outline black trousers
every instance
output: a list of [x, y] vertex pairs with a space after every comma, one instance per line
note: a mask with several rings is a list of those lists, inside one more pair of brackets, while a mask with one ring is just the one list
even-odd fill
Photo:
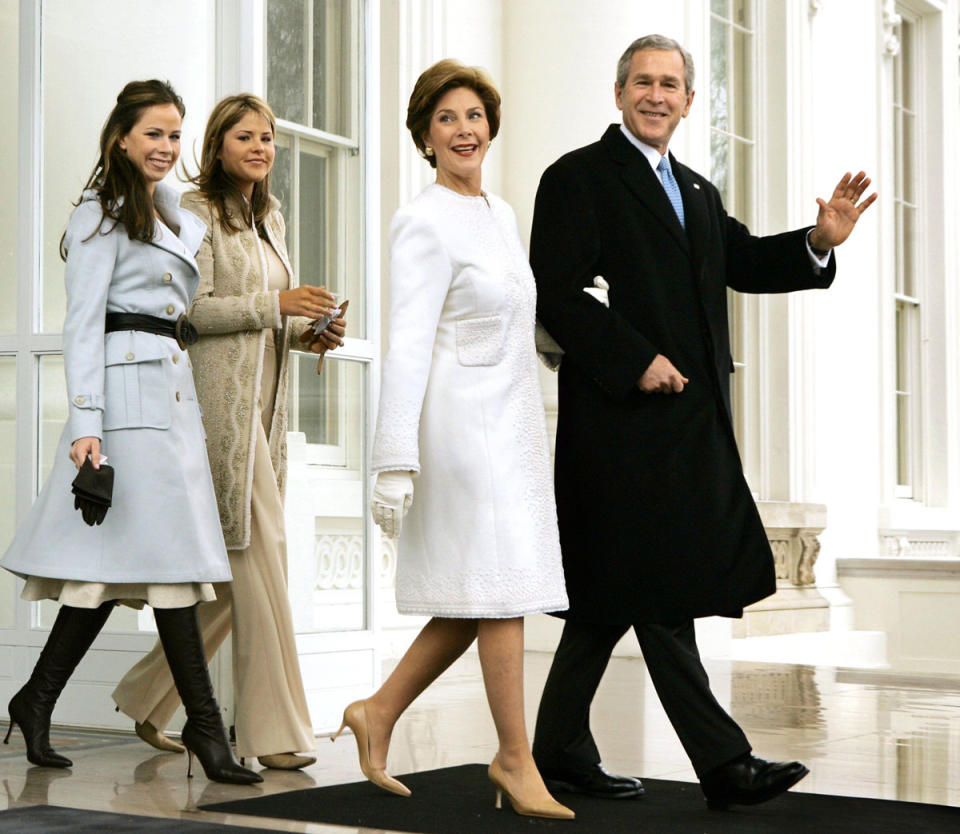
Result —
[[[696, 645], [693, 620], [678, 625], [638, 624], [634, 627], [648, 671], [662, 705], [699, 777], [715, 768], [751, 751], [746, 735], [714, 697]], [[535, 760], [541, 769], [582, 770], [600, 762], [600, 756], [589, 726], [590, 706], [614, 647], [630, 626], [601, 624], [567, 620], [543, 692], [538, 713], [533, 748]]]

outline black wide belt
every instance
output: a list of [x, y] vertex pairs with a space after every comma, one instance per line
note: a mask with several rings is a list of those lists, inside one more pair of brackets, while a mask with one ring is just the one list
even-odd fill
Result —
[[122, 313], [107, 313], [105, 320], [105, 333], [127, 330], [132, 330], [152, 333], [170, 338], [175, 339], [180, 349], [184, 349], [198, 340], [198, 332], [184, 313], [177, 320], [173, 321], [154, 316], [144, 314]]

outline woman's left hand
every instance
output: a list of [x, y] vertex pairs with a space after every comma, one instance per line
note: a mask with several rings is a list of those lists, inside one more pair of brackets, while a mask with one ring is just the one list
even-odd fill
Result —
[[331, 321], [327, 328], [315, 337], [310, 343], [308, 349], [313, 353], [323, 354], [329, 350], [334, 350], [338, 347], [343, 345], [343, 339], [346, 329], [346, 318], [338, 318]]

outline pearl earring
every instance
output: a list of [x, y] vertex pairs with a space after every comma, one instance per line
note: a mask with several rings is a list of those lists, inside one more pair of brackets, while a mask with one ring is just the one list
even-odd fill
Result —
[[433, 147], [429, 146], [425, 146], [424, 152], [426, 156], [430, 157], [434, 155], [434, 151]]

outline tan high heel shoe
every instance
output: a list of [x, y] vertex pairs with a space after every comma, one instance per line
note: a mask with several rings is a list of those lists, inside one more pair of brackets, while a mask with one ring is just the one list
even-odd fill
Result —
[[301, 756], [295, 753], [279, 753], [259, 756], [258, 761], [264, 767], [272, 769], [289, 770], [297, 770], [311, 765], [316, 762], [316, 758], [311, 756]]
[[186, 748], [182, 745], [171, 739], [154, 727], [151, 723], [147, 721], [142, 724], [135, 722], [135, 732], [138, 737], [156, 749], [166, 752], [182, 753], [186, 752]]
[[495, 808], [502, 808], [502, 794], [506, 795], [516, 813], [522, 815], [554, 819], [575, 819], [575, 812], [558, 802], [550, 795], [532, 802], [526, 802], [513, 795], [506, 786], [505, 773], [496, 756], [488, 769], [489, 778], [496, 788]]
[[369, 736], [365, 711], [365, 702], [361, 700], [349, 704], [344, 711], [341, 727], [331, 738], [332, 742], [336, 740], [346, 726], [352, 730], [357, 742], [359, 760], [362, 773], [369, 781], [386, 790], [402, 796], [411, 796], [411, 791], [399, 781], [386, 773], [385, 768], [374, 768], [371, 763], [370, 758]]

